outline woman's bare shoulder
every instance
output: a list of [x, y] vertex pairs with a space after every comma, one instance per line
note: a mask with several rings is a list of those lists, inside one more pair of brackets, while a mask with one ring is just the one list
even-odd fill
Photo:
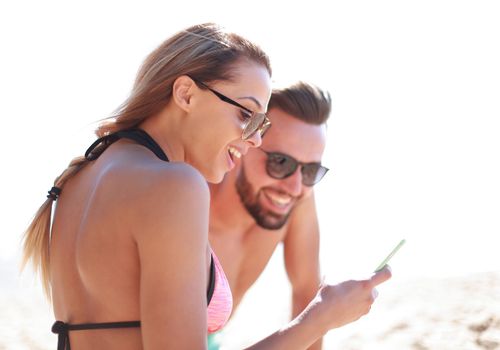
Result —
[[[106, 182], [110, 183], [109, 192], [119, 193], [118, 197], [114, 198], [116, 207], [123, 210], [128, 225], [136, 231], [140, 231], [141, 236], [147, 234], [149, 228], [154, 231], [156, 236], [163, 231], [174, 232], [186, 225], [186, 221], [196, 222], [208, 220], [209, 200], [209, 189], [206, 180], [196, 169], [185, 163], [148, 161], [127, 167], [125, 171], [117, 171]], [[191, 230], [193, 235], [199, 230]], [[115, 195], [108, 193], [110, 197]]]
[[207, 202], [209, 201], [209, 190], [208, 185], [201, 173], [191, 166], [185, 163], [165, 163], [167, 162], [155, 166], [151, 169], [142, 171], [136, 174], [130, 174], [133, 178], [129, 178], [127, 182], [135, 182], [137, 199], [144, 201], [147, 206], [152, 201], [167, 207], [171, 204], [181, 204], [185, 201]]

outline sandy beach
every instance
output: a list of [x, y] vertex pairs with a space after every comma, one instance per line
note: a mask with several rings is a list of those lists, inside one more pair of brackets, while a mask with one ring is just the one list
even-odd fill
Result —
[[[471, 274], [459, 277], [439, 278], [421, 278], [404, 282], [396, 279], [380, 289], [380, 294], [370, 313], [358, 321], [340, 329], [330, 331], [324, 339], [324, 349], [361, 350], [459, 350], [500, 349], [500, 271]], [[287, 318], [271, 315], [260, 321], [266, 325], [252, 323], [251, 327], [245, 326], [243, 310], [239, 310], [227, 328], [227, 333], [224, 338], [226, 350], [240, 349], [275, 329]], [[274, 300], [280, 307], [284, 307], [288, 299]], [[247, 313], [251, 305], [242, 305]]]
[[385, 349], [445, 350], [500, 349], [500, 272], [488, 272], [458, 277], [438, 279], [421, 279], [394, 286], [387, 287], [368, 316], [343, 330], [347, 334], [341, 339], [337, 339], [334, 331], [327, 336], [326, 349], [365, 350]]
[[[361, 350], [487, 350], [500, 349], [500, 271], [477, 273], [458, 277], [440, 278], [421, 278], [404, 282], [396, 279], [389, 285], [380, 288], [380, 295], [369, 315], [352, 324], [328, 333], [324, 341], [324, 349]], [[56, 345], [56, 336], [50, 333], [50, 327], [53, 320], [51, 311], [37, 287], [33, 287], [33, 280], [23, 279], [19, 285], [25, 289], [14, 292], [13, 279], [4, 282], [0, 303], [2, 318], [1, 326], [0, 349], [18, 350], [27, 349], [54, 349]], [[289, 310], [287, 305], [289, 300], [283, 277], [274, 275], [276, 286], [281, 285], [285, 288], [273, 288], [274, 292], [263, 287], [273, 275], [272, 271], [251, 290], [227, 327], [223, 338], [224, 350], [241, 349], [275, 330], [286, 321]], [[267, 301], [273, 304], [272, 308], [263, 303], [263, 295], [267, 295]], [[280, 291], [286, 290], [283, 296]], [[268, 313], [262, 313], [264, 308]]]

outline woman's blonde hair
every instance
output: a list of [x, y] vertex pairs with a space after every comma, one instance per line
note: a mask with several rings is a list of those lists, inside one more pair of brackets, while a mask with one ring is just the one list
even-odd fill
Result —
[[[164, 42], [145, 59], [137, 75], [134, 86], [128, 99], [118, 108], [112, 116], [102, 121], [95, 132], [98, 138], [118, 131], [136, 127], [149, 117], [154, 115], [163, 109], [167, 104], [172, 94], [172, 87], [175, 80], [182, 75], [188, 75], [202, 82], [219, 81], [230, 81], [234, 79], [234, 72], [232, 68], [240, 59], [246, 59], [261, 65], [265, 67], [271, 76], [271, 69], [268, 56], [256, 45], [236, 34], [226, 32], [216, 24], [209, 23], [192, 26], [178, 33]], [[49, 197], [38, 210], [24, 235], [23, 268], [30, 260], [33, 264], [35, 271], [40, 273], [43, 286], [46, 293], [50, 298], [49, 254], [51, 213], [53, 200]], [[66, 181], [80, 171], [90, 161], [82, 156], [73, 159], [66, 170], [54, 180], [54, 187], [63, 188]]]

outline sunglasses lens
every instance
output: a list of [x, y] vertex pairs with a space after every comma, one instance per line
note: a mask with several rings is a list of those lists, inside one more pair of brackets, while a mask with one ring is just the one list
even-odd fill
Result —
[[250, 138], [257, 131], [262, 127], [264, 122], [265, 122], [266, 118], [265, 114], [261, 113], [253, 113], [250, 119], [244, 129], [242, 135], [243, 140], [246, 140]]
[[288, 156], [278, 153], [272, 153], [268, 155], [267, 166], [267, 171], [270, 176], [277, 179], [281, 179], [286, 177], [293, 173], [296, 169], [298, 165], [296, 161], [292, 158]]
[[302, 170], [302, 176], [303, 184], [307, 186], [312, 186], [319, 182], [324, 176], [327, 172], [328, 168], [322, 166], [321, 164], [317, 163], [311, 163], [303, 166], [301, 172]]
[[264, 136], [271, 126], [271, 123], [267, 117], [266, 117], [262, 125], [259, 129], [260, 135], [261, 133], [261, 138], [265, 137]]
[[329, 170], [329, 169], [321, 165], [321, 163], [312, 163], [302, 164], [292, 157], [285, 154], [274, 152], [266, 152], [267, 154], [266, 170], [269, 176], [278, 179], [283, 179], [289, 177], [296, 171], [300, 163], [301, 165], [302, 183], [307, 186], [312, 186], [319, 182]]

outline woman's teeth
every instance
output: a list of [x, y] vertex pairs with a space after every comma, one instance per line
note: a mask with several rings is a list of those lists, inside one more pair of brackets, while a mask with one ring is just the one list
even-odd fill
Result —
[[229, 153], [230, 153], [234, 156], [238, 158], [241, 158], [242, 154], [236, 149], [232, 147], [229, 147]]

